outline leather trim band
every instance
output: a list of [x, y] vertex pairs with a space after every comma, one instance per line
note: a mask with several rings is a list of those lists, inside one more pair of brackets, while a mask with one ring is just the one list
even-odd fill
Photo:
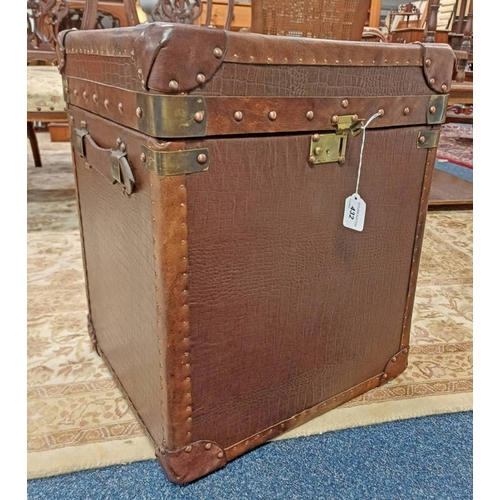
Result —
[[187, 242], [187, 198], [185, 184], [185, 176], [160, 177], [152, 173], [150, 176], [152, 212], [154, 255], [157, 298], [156, 308], [157, 314], [157, 330], [160, 359], [160, 399], [163, 417], [163, 444], [168, 449], [177, 449], [191, 443], [192, 417], [192, 409], [190, 365], [189, 314], [187, 282], [187, 257], [188, 253]]
[[227, 460], [231, 460], [251, 449], [270, 440], [280, 435], [289, 430], [301, 425], [315, 417], [325, 413], [381, 384], [383, 374], [379, 374], [371, 378], [316, 405], [292, 417], [262, 431], [226, 449]]
[[430, 148], [428, 151], [422, 187], [422, 191], [415, 235], [415, 241], [412, 259], [407, 297], [403, 323], [403, 327], [400, 345], [401, 349], [408, 347], [410, 335], [412, 314], [416, 290], [417, 279], [423, 238], [424, 234], [427, 210], [435, 159], [437, 148]]
[[[384, 109], [384, 116], [369, 126], [373, 128], [401, 126], [424, 125], [428, 123], [429, 109], [436, 103], [436, 94], [407, 96], [397, 99], [392, 96], [366, 97], [353, 97], [349, 96], [324, 98], [302, 97], [282, 97], [272, 98], [252, 97], [174, 96], [139, 93], [75, 78], [68, 78], [69, 94], [69, 103], [120, 124], [158, 138], [201, 137], [242, 134], [334, 131], [335, 127], [332, 118], [336, 116], [357, 114], [360, 119], [367, 119], [380, 109]], [[177, 118], [169, 120], [161, 119], [165, 114]], [[448, 95], [437, 96], [445, 101]], [[168, 114], [161, 110], [172, 110]]]

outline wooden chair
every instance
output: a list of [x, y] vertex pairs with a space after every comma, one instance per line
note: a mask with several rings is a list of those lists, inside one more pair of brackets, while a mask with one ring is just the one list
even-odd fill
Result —
[[42, 167], [42, 162], [36, 134], [35, 123], [47, 123], [51, 132], [51, 138], [57, 139], [52, 134], [52, 128], [63, 125], [64, 136], [57, 140], [69, 140], [62, 79], [57, 66], [57, 36], [60, 31], [73, 28], [82, 29], [92, 29], [108, 27], [127, 26], [139, 24], [134, 0], [111, 0], [105, 1], [89, 0], [27, 0], [27, 133], [34, 159], [35, 166]]
[[61, 25], [70, 12], [66, 0], [59, 0], [55, 2], [36, 0], [27, 0], [27, 63], [27, 132], [34, 158], [35, 166], [40, 167], [42, 163], [35, 130], [34, 122], [51, 123], [59, 123], [66, 122], [66, 116], [62, 85], [62, 80], [57, 67], [57, 57], [56, 53], [57, 37]]
[[293, 0], [285, 1], [263, 0], [252, 0], [252, 13], [251, 32], [275, 35], [342, 40], [360, 41], [364, 38], [376, 37], [382, 41], [387, 41], [381, 30], [365, 27], [370, 7], [370, 0], [333, 0], [326, 2], [319, 0]]

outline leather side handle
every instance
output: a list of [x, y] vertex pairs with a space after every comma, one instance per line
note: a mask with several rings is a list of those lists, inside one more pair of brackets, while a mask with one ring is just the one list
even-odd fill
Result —
[[73, 129], [71, 140], [75, 153], [85, 160], [85, 168], [96, 171], [113, 184], [119, 183], [122, 187], [122, 192], [129, 197], [133, 192], [135, 187], [135, 180], [127, 158], [127, 153], [121, 150], [109, 149], [100, 147], [94, 140], [86, 128]]

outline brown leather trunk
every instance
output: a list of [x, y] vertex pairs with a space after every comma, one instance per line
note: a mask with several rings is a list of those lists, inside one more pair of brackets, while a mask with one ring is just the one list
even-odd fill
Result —
[[[158, 459], [171, 482], [188, 483], [219, 468], [246, 451], [399, 375], [407, 365], [411, 316], [430, 185], [440, 126], [444, 119], [454, 59], [451, 48], [445, 45], [365, 43], [274, 37], [183, 25], [154, 23], [131, 28], [62, 33], [61, 65], [68, 104], [87, 284], [90, 334], [99, 353], [103, 356], [155, 444]], [[366, 203], [366, 218], [362, 232], [343, 226], [345, 199], [355, 192], [361, 153], [363, 158], [358, 191]], [[381, 110], [366, 128], [364, 148], [362, 127]]]

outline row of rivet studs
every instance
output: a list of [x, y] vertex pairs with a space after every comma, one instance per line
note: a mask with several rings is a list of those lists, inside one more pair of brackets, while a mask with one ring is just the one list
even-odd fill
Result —
[[[408, 59], [404, 61], [394, 61], [394, 63], [389, 63], [389, 59], [384, 59], [384, 64], [393, 64], [398, 65], [403, 64], [410, 65], [411, 61]], [[312, 58], [310, 61], [313, 65], [318, 64], [328, 64], [329, 60], [325, 57], [322, 61], [315, 59], [317, 58]], [[267, 57], [267, 63], [270, 64], [274, 62], [276, 64], [280, 64], [279, 60], [275, 60], [271, 57]], [[340, 61], [339, 59], [335, 59], [330, 62], [339, 65], [345, 65], [346, 63], [345, 61]], [[352, 65], [357, 63], [350, 58], [347, 62], [347, 64]], [[289, 61], [288, 57], [284, 57], [281, 62], [287, 64]], [[240, 55], [234, 52], [233, 57], [235, 59], [239, 59]], [[303, 57], [298, 58], [298, 63], [302, 64], [304, 61]], [[251, 62], [255, 62], [255, 58], [252, 54], [249, 58]], [[364, 59], [359, 61], [359, 64], [363, 65], [367, 62]], [[415, 63], [418, 67], [421, 63], [421, 60], [415, 60]], [[377, 60], [372, 58], [371, 64], [377, 64]], [[306, 60], [305, 64], [307, 64]]]
[[[191, 453], [193, 449], [193, 445], [189, 445], [184, 449], [185, 453]], [[209, 442], [205, 444], [204, 448], [208, 451], [212, 448], [212, 443]], [[217, 458], [219, 459], [223, 458], [224, 454], [223, 451], [221, 451], [216, 454]]]
[[[233, 117], [235, 120], [239, 122], [243, 120], [243, 115], [242, 111], [238, 111], [234, 112]], [[275, 121], [277, 118], [277, 112], [273, 110], [268, 113], [268, 117], [271, 121]], [[313, 111], [311, 110], [306, 112], [305, 116], [308, 121], [312, 120], [315, 116]], [[332, 125], [336, 125], [339, 121], [339, 116], [334, 114], [331, 118]], [[203, 112], [197, 112], [195, 115], [195, 121], [202, 121], [203, 117]], [[342, 107], [347, 108], [350, 102], [346, 99], [341, 102]], [[403, 113], [406, 117], [410, 112], [410, 107], [405, 107]], [[357, 121], [360, 117], [356, 114], [353, 114], [352, 117], [353, 121]], [[380, 109], [381, 116], [383, 116], [385, 112], [383, 109]], [[197, 115], [199, 115], [199, 119], [197, 119]], [[436, 111], [434, 109], [431, 113]]]

